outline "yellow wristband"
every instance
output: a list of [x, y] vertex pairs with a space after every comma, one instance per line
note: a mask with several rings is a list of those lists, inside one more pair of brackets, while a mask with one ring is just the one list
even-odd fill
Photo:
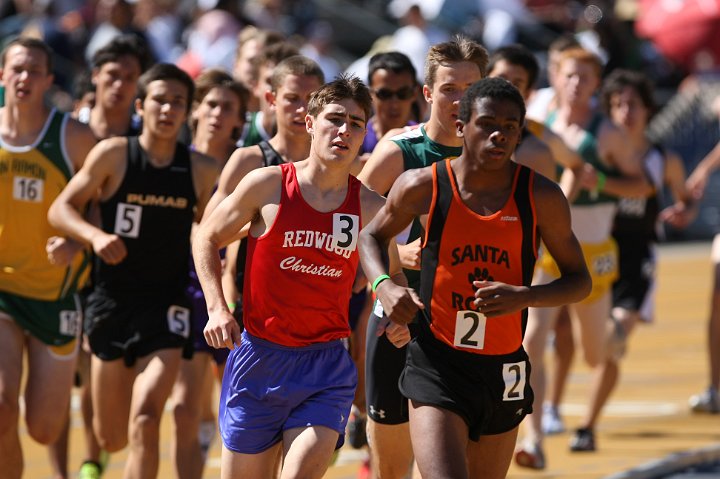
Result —
[[380, 283], [381, 283], [386, 280], [391, 279], [389, 275], [385, 274], [382, 274], [375, 279], [372, 285], [372, 289], [373, 293], [377, 291], [376, 290]]
[[236, 303], [228, 302], [227, 305], [228, 307], [231, 311], [235, 309], [236, 307]]

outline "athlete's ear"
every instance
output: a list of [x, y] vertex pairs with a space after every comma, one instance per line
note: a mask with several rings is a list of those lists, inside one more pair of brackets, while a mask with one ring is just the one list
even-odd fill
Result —
[[270, 90], [266, 90], [264, 94], [265, 99], [268, 105], [272, 106], [270, 107], [275, 107], [276, 105], [276, 96], [274, 92]]
[[463, 137], [464, 135], [464, 129], [465, 123], [462, 121], [458, 119], [459, 120], [455, 120], [456, 133], [457, 137]]
[[140, 98], [136, 98], [135, 101], [135, 112], [139, 113], [137, 114], [141, 116], [142, 116], [143, 110], [143, 102]]
[[307, 114], [305, 118], [306, 128], [307, 132], [312, 136], [314, 132], [313, 128], [314, 124], [314, 118], [309, 114]]
[[432, 90], [429, 86], [425, 84], [422, 88], [422, 91], [425, 101], [430, 104], [432, 103]]

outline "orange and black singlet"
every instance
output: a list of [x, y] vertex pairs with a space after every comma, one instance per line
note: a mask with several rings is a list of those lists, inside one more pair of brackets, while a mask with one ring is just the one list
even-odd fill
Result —
[[482, 217], [463, 204], [449, 160], [445, 160], [433, 165], [433, 198], [429, 213], [427, 231], [422, 251], [421, 296], [426, 308], [422, 316], [437, 339], [456, 349], [483, 355], [502, 355], [517, 351], [521, 346], [526, 324], [527, 310], [492, 318], [485, 318], [473, 305], [475, 289], [472, 282], [476, 280], [500, 281], [509, 284], [530, 286], [537, 253], [536, 219], [534, 199], [532, 192], [534, 172], [525, 166], [518, 165], [515, 172], [511, 194], [503, 207], [491, 215]]

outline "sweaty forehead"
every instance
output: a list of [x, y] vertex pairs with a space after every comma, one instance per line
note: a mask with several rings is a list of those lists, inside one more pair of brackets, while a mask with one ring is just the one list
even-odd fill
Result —
[[171, 94], [175, 95], [179, 94], [186, 95], [188, 94], [187, 87], [180, 81], [173, 79], [159, 79], [153, 81], [148, 84], [147, 89], [148, 93], [163, 94]]
[[515, 102], [507, 98], [484, 97], [480, 98], [477, 98], [474, 103], [474, 113], [479, 117], [492, 117], [521, 120], [522, 111], [519, 105]]
[[8, 49], [5, 54], [5, 63], [34, 63], [47, 64], [47, 57], [45, 52], [38, 48], [28, 47], [21, 45], [14, 45]]
[[349, 98], [345, 98], [325, 105], [321, 113], [327, 115], [346, 115], [358, 118], [365, 121], [365, 112], [355, 101]]

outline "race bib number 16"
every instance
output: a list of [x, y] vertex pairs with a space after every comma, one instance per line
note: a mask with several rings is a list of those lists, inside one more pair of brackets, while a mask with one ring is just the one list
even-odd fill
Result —
[[39, 203], [43, 202], [44, 182], [42, 179], [32, 178], [19, 176], [13, 177], [13, 197], [15, 200], [28, 202]]

